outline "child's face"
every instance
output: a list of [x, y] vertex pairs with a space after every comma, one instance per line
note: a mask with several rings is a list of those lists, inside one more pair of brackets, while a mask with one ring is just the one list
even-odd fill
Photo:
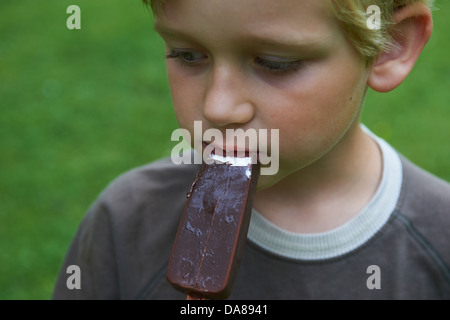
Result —
[[[250, 0], [240, 1], [204, 0], [167, 0], [164, 13], [156, 17], [156, 28], [166, 42], [168, 58], [167, 65], [168, 75], [176, 117], [181, 127], [190, 130], [193, 137], [194, 121], [203, 121], [203, 130], [218, 128], [225, 134], [225, 129], [279, 129], [280, 170], [276, 176], [261, 176], [260, 185], [267, 186], [315, 162], [326, 159], [333, 147], [341, 146], [359, 122], [359, 113], [364, 97], [368, 74], [365, 61], [347, 41], [325, 1], [299, 0]], [[217, 147], [223, 143], [216, 141]]]

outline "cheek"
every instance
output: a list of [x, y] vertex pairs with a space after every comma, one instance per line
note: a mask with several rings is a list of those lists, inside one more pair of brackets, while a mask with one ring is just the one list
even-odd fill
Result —
[[194, 120], [201, 120], [197, 112], [196, 107], [198, 103], [199, 88], [195, 81], [189, 80], [175, 67], [171, 66], [168, 62], [167, 69], [168, 81], [175, 115], [180, 126], [181, 127], [189, 130], [193, 129]]
[[[329, 65], [322, 74], [303, 86], [285, 91], [279, 105], [283, 107], [270, 115], [274, 125], [280, 129], [280, 156], [297, 161], [299, 156], [308, 162], [316, 159], [333, 147], [355, 121], [359, 112], [364, 90], [364, 83], [361, 77], [361, 70], [347, 70], [347, 74], [342, 72], [345, 70], [335, 70], [329, 73], [330, 69]], [[347, 76], [333, 77], [332, 74], [345, 74]]]

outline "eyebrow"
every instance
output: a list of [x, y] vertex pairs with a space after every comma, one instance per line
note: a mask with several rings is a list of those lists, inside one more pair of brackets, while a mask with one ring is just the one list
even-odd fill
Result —
[[[251, 43], [251, 45], [257, 45], [263, 47], [268, 47], [284, 49], [296, 49], [310, 51], [325, 51], [330, 45], [333, 40], [332, 35], [323, 36], [319, 36], [320, 40], [314, 39], [312, 35], [286, 38], [273, 35], [269, 35], [261, 33], [250, 33], [242, 35], [241, 41], [246, 44]], [[162, 37], [187, 39], [192, 41], [197, 42], [194, 37], [184, 31], [177, 28], [173, 28], [159, 23], [155, 23], [153, 29]]]
[[158, 33], [161, 37], [176, 38], [185, 38], [191, 40], [195, 40], [190, 35], [182, 30], [169, 27], [162, 24], [156, 22], [153, 27], [154, 31]]
[[172, 37], [176, 36], [185, 35], [182, 30], [174, 29], [166, 26], [157, 22], [155, 22], [153, 26], [154, 31], [156, 32], [162, 36], [172, 36]]

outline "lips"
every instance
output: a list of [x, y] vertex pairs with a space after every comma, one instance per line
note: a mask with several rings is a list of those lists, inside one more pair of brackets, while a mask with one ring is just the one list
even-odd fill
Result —
[[212, 143], [203, 142], [203, 152], [207, 147], [211, 150], [211, 154], [220, 155], [218, 156], [227, 157], [234, 157], [239, 158], [250, 157], [251, 154], [257, 154], [257, 151], [254, 151], [250, 152], [249, 150], [236, 147], [230, 148], [225, 147], [225, 148], [217, 146], [216, 146]]

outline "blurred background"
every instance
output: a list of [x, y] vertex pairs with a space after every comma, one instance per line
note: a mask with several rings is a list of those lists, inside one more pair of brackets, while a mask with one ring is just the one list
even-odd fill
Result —
[[[168, 156], [175, 143], [170, 141], [170, 135], [177, 126], [173, 113], [165, 74], [163, 44], [152, 30], [152, 14], [138, 1], [79, 0], [0, 0], [0, 299], [50, 299], [56, 277], [69, 244], [87, 209], [105, 187], [120, 174], [134, 167]], [[409, 78], [395, 91], [385, 94], [369, 92], [363, 118], [365, 124], [415, 163], [450, 182], [450, 1], [436, 0], [435, 30], [431, 40]], [[66, 8], [73, 3], [81, 8], [81, 30], [68, 30]]]

